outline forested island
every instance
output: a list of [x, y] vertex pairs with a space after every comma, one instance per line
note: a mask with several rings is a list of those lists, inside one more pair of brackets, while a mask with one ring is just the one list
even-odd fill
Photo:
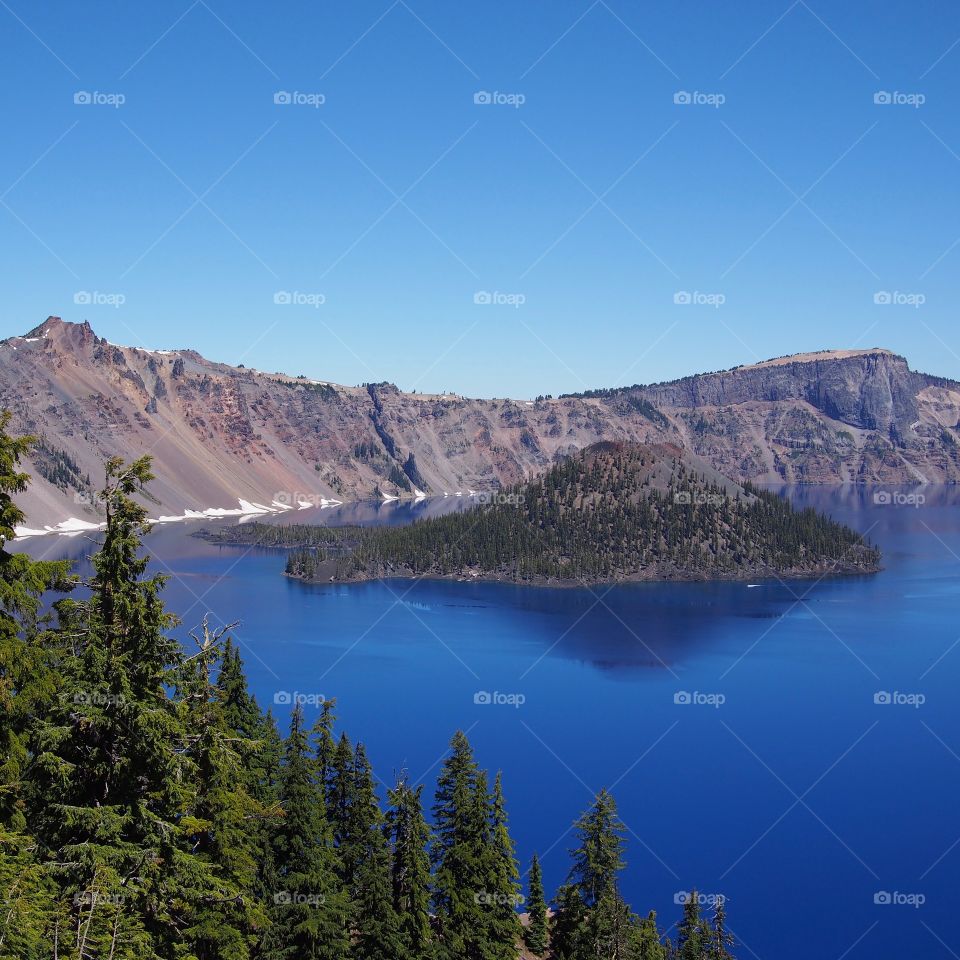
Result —
[[736, 485], [673, 445], [643, 445], [603, 442], [586, 449], [553, 466], [543, 477], [498, 494], [470, 510], [390, 528], [248, 525], [201, 533], [217, 542], [290, 547], [285, 573], [309, 581], [348, 581], [390, 577], [431, 577], [502, 580], [537, 585], [569, 585], [653, 579], [743, 579], [875, 572], [879, 567], [880, 552], [853, 530], [811, 509], [798, 510], [774, 494], [749, 485]]
[[626, 833], [610, 793], [603, 789], [576, 822], [569, 872], [549, 908], [536, 855], [522, 877], [509, 830], [504, 784], [481, 769], [463, 732], [455, 735], [441, 767], [432, 801], [402, 772], [381, 802], [364, 746], [335, 733], [334, 701], [295, 703], [286, 738], [250, 693], [230, 626], [202, 623], [187, 650], [170, 635], [177, 622], [161, 598], [165, 577], [151, 572], [141, 539], [149, 528], [145, 509], [134, 499], [151, 480], [149, 459], [108, 462], [103, 501], [107, 524], [92, 560], [93, 575], [81, 582], [65, 562], [37, 561], [8, 549], [23, 515], [12, 498], [26, 487], [27, 477], [16, 469], [29, 444], [6, 434], [7, 418], [0, 421], [0, 960], [598, 960], [730, 960], [732, 942], [721, 897], [705, 917], [695, 890], [687, 894], [671, 940], [663, 934], [653, 913], [637, 916], [619, 893]]

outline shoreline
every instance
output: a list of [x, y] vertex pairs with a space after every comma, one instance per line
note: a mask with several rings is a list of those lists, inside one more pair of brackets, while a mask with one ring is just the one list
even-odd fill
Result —
[[700, 583], [723, 582], [750, 584], [754, 581], [775, 581], [813, 579], [823, 580], [842, 577], [873, 576], [885, 570], [881, 564], [874, 567], [834, 566], [778, 571], [768, 569], [713, 575], [691, 571], [677, 571], [671, 574], [664, 571], [643, 572], [638, 574], [607, 579], [558, 579], [550, 578], [516, 579], [506, 575], [486, 573], [417, 574], [410, 570], [378, 575], [361, 575], [345, 578], [308, 578], [283, 571], [282, 576], [294, 581], [313, 586], [345, 586], [391, 580], [418, 580], [459, 583], [498, 583], [528, 588], [553, 589], [579, 589], [601, 586], [618, 586], [636, 583]]

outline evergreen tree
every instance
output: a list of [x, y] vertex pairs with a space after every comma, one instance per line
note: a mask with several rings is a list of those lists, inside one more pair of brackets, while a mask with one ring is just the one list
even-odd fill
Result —
[[280, 795], [284, 813], [283, 823], [277, 832], [276, 857], [278, 889], [273, 893], [272, 924], [267, 955], [272, 960], [342, 960], [349, 952], [347, 905], [339, 880], [339, 868], [326, 816], [323, 792], [316, 776], [316, 764], [311, 756], [301, 708], [298, 704], [293, 711], [289, 736], [286, 741]]
[[245, 761], [253, 754], [257, 744], [237, 736], [227, 723], [223, 704], [213, 680], [215, 670], [233, 651], [220, 645], [228, 627], [211, 631], [205, 617], [201, 636], [194, 636], [200, 650], [183, 664], [178, 691], [185, 732], [184, 758], [190, 763], [188, 774], [197, 787], [181, 820], [185, 843], [211, 870], [216, 888], [215, 896], [202, 897], [182, 937], [198, 957], [207, 960], [245, 960], [267, 920], [263, 902], [252, 898], [257, 873], [258, 833], [251, 826], [264, 812], [248, 792]]
[[646, 916], [638, 921], [633, 939], [633, 960], [666, 960], [669, 954], [668, 947], [662, 942], [656, 919], [656, 913], [652, 911]]
[[429, 831], [423, 815], [421, 801], [422, 786], [413, 789], [402, 777], [388, 795], [390, 807], [386, 816], [386, 833], [392, 849], [392, 900], [394, 911], [399, 921], [399, 935], [404, 960], [428, 960], [431, 938], [430, 911], [430, 863], [427, 849]]
[[334, 767], [337, 745], [333, 733], [336, 717], [335, 712], [336, 698], [323, 701], [320, 715], [314, 725], [311, 732], [315, 747], [319, 781], [324, 791], [328, 805], [330, 802], [329, 791], [334, 772]]
[[674, 954], [675, 960], [706, 960], [710, 957], [713, 937], [709, 924], [700, 914], [699, 895], [697, 891], [692, 890], [684, 903], [683, 917], [677, 928], [677, 943]]
[[591, 908], [605, 897], [617, 893], [617, 875], [624, 868], [623, 852], [624, 846], [623, 833], [624, 827], [617, 814], [616, 803], [607, 790], [602, 789], [591, 806], [574, 824], [580, 843], [572, 853], [574, 860], [569, 881], [575, 883], [586, 906]]
[[332, 766], [328, 773], [327, 796], [327, 815], [338, 856], [342, 882], [346, 891], [351, 891], [361, 854], [354, 831], [354, 810], [356, 802], [356, 783], [354, 765], [354, 751], [345, 733], [340, 737], [333, 755]]
[[543, 885], [541, 866], [538, 858], [535, 853], [532, 858], [529, 874], [527, 908], [528, 922], [524, 935], [524, 941], [529, 951], [537, 956], [543, 956], [546, 952], [548, 941], [548, 917]]
[[352, 869], [352, 928], [355, 932], [352, 956], [357, 960], [405, 960], [399, 920], [394, 909], [391, 886], [391, 864], [384, 819], [377, 800], [371, 768], [362, 744], [358, 743], [353, 764], [355, 790], [350, 819], [350, 853], [355, 859]]
[[105, 491], [106, 529], [101, 549], [94, 555], [89, 601], [63, 600], [57, 605], [62, 627], [70, 639], [70, 652], [61, 665], [63, 683], [60, 698], [36, 726], [34, 739], [36, 831], [44, 857], [54, 864], [63, 904], [57, 935], [73, 943], [78, 955], [151, 958], [165, 955], [178, 938], [178, 929], [189, 921], [192, 904], [216, 891], [206, 865], [181, 843], [181, 814], [190, 793], [180, 749], [184, 735], [169, 691], [181, 659], [179, 646], [166, 633], [176, 620], [165, 612], [159, 595], [165, 578], [145, 576], [147, 559], [138, 555], [147, 512], [131, 498], [151, 479], [149, 457], [127, 465], [115, 458], [107, 462]]
[[733, 960], [732, 948], [735, 944], [735, 940], [726, 925], [725, 898], [719, 895], [716, 900], [713, 919], [712, 944], [709, 956], [713, 960]]
[[451, 753], [444, 763], [439, 777], [434, 810], [434, 838], [431, 848], [435, 868], [434, 883], [434, 906], [438, 933], [435, 952], [438, 960], [474, 960], [483, 934], [483, 905], [488, 894], [481, 851], [489, 833], [486, 806], [486, 780], [482, 778], [466, 736], [458, 730], [451, 742]]
[[27, 454], [33, 442], [31, 437], [12, 438], [6, 431], [12, 415], [3, 410], [0, 414], [0, 827], [5, 826], [15, 832], [23, 831], [26, 827], [23, 774], [28, 760], [27, 731], [31, 718], [48, 707], [56, 693], [55, 654], [51, 647], [56, 635], [43, 629], [39, 614], [42, 596], [49, 590], [73, 586], [67, 579], [69, 564], [65, 562], [35, 561], [22, 553], [11, 553], [6, 547], [15, 537], [15, 528], [24, 521], [24, 515], [12, 497], [26, 490], [30, 477], [17, 469], [21, 458]]
[[[505, 800], [503, 792], [502, 776], [499, 772], [495, 779], [492, 801], [489, 805], [490, 833], [479, 852], [481, 857], [489, 861], [488, 901], [487, 941], [486, 948], [488, 956], [510, 960], [516, 960], [517, 945], [521, 940], [522, 931], [516, 908], [521, 901], [518, 866], [515, 858], [514, 845], [509, 833]], [[478, 797], [486, 800], [478, 790]]]
[[555, 911], [550, 923], [550, 960], [587, 960], [586, 945], [586, 909], [578, 887], [573, 884], [565, 884], [558, 890], [555, 902]]

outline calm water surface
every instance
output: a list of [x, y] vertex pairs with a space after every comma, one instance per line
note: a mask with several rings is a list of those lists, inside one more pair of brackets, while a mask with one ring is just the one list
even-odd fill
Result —
[[[654, 907], [667, 927], [681, 914], [674, 895], [693, 888], [726, 897], [740, 957], [785, 960], [828, 958], [956, 957], [960, 944], [955, 918], [960, 882], [960, 728], [956, 703], [960, 664], [960, 489], [925, 487], [922, 507], [877, 505], [870, 490], [796, 488], [782, 491], [798, 504], [815, 506], [869, 534], [884, 550], [886, 568], [879, 576], [761, 584], [652, 584], [556, 591], [499, 585], [398, 581], [347, 586], [308, 586], [282, 578], [283, 555], [273, 550], [215, 547], [187, 535], [196, 525], [160, 526], [148, 541], [159, 566], [171, 575], [165, 598], [192, 628], [208, 610], [215, 621], [241, 620], [237, 633], [256, 695], [286, 722], [291, 695], [337, 697], [342, 729], [366, 743], [380, 776], [388, 782], [401, 769], [431, 785], [454, 730], [466, 729], [483, 765], [504, 772], [512, 828], [523, 863], [538, 850], [551, 889], [566, 875], [571, 823], [602, 785], [613, 788], [629, 833], [625, 893], [639, 911]], [[322, 513], [325, 522], [405, 522], [415, 515], [466, 505], [430, 500], [422, 505], [359, 505]], [[84, 557], [91, 545], [82, 539], [49, 538], [24, 542], [33, 555]], [[508, 696], [522, 705], [474, 702], [480, 692]], [[874, 901], [894, 900], [922, 894], [922, 906]], [[295, 520], [315, 522], [316, 511], [303, 512]], [[809, 942], [791, 934], [801, 927], [812, 934]]]

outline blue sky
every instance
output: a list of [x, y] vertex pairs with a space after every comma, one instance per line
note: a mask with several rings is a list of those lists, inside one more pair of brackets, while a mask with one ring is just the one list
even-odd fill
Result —
[[0, 1], [0, 99], [5, 133], [0, 159], [0, 235], [3, 243], [0, 336], [22, 333], [51, 314], [89, 322], [112, 341], [155, 348], [192, 346], [213, 359], [347, 382], [390, 379], [404, 388], [516, 397], [662, 379], [804, 350], [881, 345], [905, 354], [916, 368], [960, 378], [956, 315], [960, 253], [960, 7], [942, 2], [682, 2], [636, 5], [617, 0], [452, 4], [429, 0], [357, 0], [348, 4], [225, 3], [221, 0], [81, 5]]

